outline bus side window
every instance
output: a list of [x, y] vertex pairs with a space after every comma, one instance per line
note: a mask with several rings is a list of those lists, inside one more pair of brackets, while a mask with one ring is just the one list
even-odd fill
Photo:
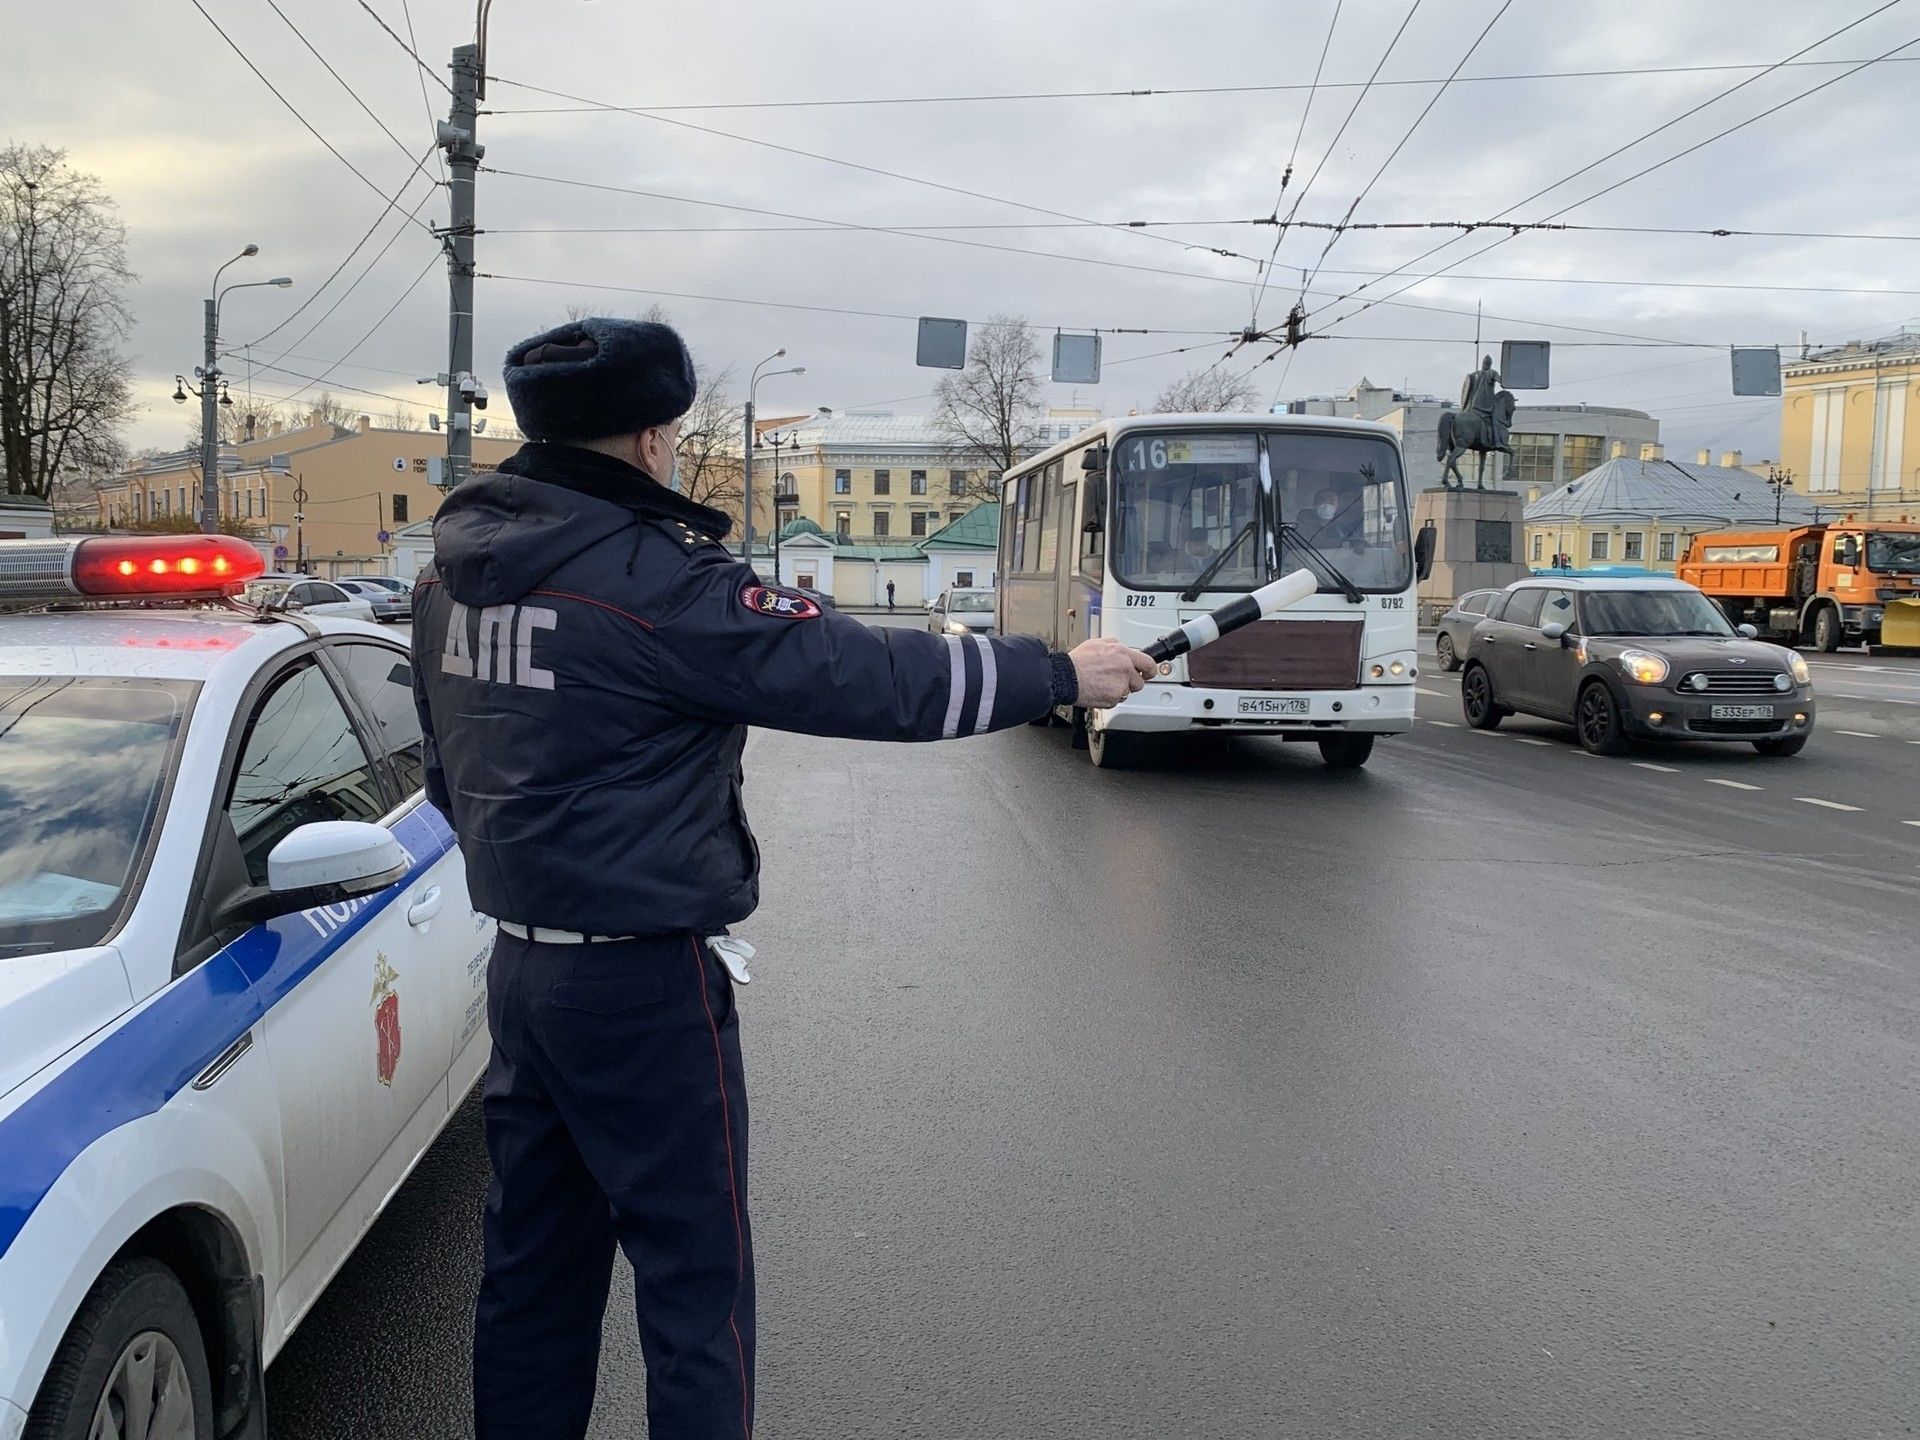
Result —
[[1025, 536], [1025, 514], [1030, 488], [1031, 475], [1021, 475], [1016, 479], [1013, 495], [1009, 557], [1010, 568], [1015, 574], [1024, 571], [1023, 552]]

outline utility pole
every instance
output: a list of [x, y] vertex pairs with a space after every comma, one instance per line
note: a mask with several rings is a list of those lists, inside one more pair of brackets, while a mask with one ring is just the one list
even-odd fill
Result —
[[217, 292], [210, 292], [204, 303], [204, 353], [200, 392], [202, 416], [200, 526], [203, 533], [214, 534], [219, 532], [218, 475], [218, 408], [220, 383], [218, 365]]
[[438, 127], [438, 139], [449, 160], [450, 221], [442, 236], [447, 251], [449, 282], [449, 360], [446, 378], [448, 423], [445, 484], [450, 490], [471, 475], [472, 449], [471, 410], [476, 403], [484, 409], [485, 392], [473, 375], [473, 300], [475, 265], [475, 176], [485, 148], [477, 143], [476, 131], [482, 72], [478, 45], [457, 46], [452, 55], [452, 95], [449, 120]]

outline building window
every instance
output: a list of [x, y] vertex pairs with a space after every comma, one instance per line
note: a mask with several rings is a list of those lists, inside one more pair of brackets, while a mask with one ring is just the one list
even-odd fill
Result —
[[910, 494], [917, 496], [924, 496], [927, 492], [927, 472], [923, 470], [910, 470]]
[[916, 511], [910, 516], [911, 534], [915, 537], [925, 537], [929, 531], [927, 523], [929, 516], [924, 512]]
[[392, 498], [392, 523], [397, 526], [409, 522], [409, 497], [403, 494], [395, 494]]
[[1532, 537], [1531, 546], [1531, 559], [1533, 563], [1538, 564], [1544, 559], [1544, 535], [1538, 532]]
[[1610, 535], [1603, 532], [1598, 532], [1590, 535], [1590, 560], [1599, 561], [1607, 561], [1610, 557]]
[[948, 512], [948, 518], [950, 523], [957, 522], [964, 517], [965, 512], [957, 510]]
[[954, 585], [959, 588], [974, 588], [974, 571], [955, 571]]
[[960, 470], [950, 470], [949, 475], [949, 484], [950, 494], [956, 496], [964, 496], [967, 488], [967, 472]]
[[1644, 532], [1626, 532], [1625, 537], [1624, 554], [1623, 558], [1629, 562], [1637, 562], [1644, 559]]
[[890, 470], [879, 469], [874, 471], [874, 495], [885, 495], [890, 494]]
[[851, 471], [847, 469], [836, 469], [834, 481], [834, 493], [838, 495], [846, 495], [851, 493]]
[[1604, 442], [1602, 436], [1569, 434], [1563, 438], [1563, 454], [1565, 465], [1564, 480], [1569, 481], [1580, 477], [1598, 466], [1603, 458]]
[[1513, 433], [1509, 436], [1512, 449], [1512, 480], [1523, 485], [1547, 485], [1553, 483], [1556, 436], [1550, 435]]
[[259, 489], [259, 515], [264, 518], [268, 515], [268, 491], [264, 486]]
[[851, 534], [851, 515], [844, 512], [838, 512], [835, 517], [836, 535], [843, 539], [849, 538]]
[[872, 516], [873, 534], [877, 537], [887, 537], [890, 533], [890, 515], [885, 512], [878, 512]]
[[1657, 557], [1660, 561], [1671, 562], [1676, 558], [1676, 548], [1677, 536], [1675, 532], [1663, 532], [1659, 535]]

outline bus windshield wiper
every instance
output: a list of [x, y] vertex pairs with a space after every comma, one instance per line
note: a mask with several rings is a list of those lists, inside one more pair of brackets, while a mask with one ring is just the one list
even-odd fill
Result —
[[1182, 591], [1179, 598], [1186, 603], [1194, 601], [1246, 540], [1256, 530], [1256, 520], [1250, 520], [1224, 549], [1206, 566], [1188, 589]]
[[1275, 527], [1283, 543], [1290, 540], [1323, 570], [1329, 579], [1339, 586], [1350, 603], [1358, 605], [1364, 604], [1364, 596], [1353, 582], [1316, 546], [1307, 538], [1298, 525], [1290, 521], [1282, 521]]

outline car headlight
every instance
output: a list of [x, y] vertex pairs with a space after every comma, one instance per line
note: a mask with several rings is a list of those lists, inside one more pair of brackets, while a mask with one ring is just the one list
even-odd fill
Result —
[[950, 635], [965, 636], [970, 633], [968, 627], [963, 623], [957, 620], [949, 619], [945, 626], [945, 633]]
[[1799, 685], [1806, 685], [1811, 683], [1810, 669], [1804, 657], [1797, 653], [1788, 652], [1788, 663], [1793, 682]]
[[1642, 684], [1657, 684], [1665, 680], [1670, 672], [1669, 662], [1662, 656], [1652, 652], [1630, 648], [1622, 651], [1616, 659], [1629, 679]]

